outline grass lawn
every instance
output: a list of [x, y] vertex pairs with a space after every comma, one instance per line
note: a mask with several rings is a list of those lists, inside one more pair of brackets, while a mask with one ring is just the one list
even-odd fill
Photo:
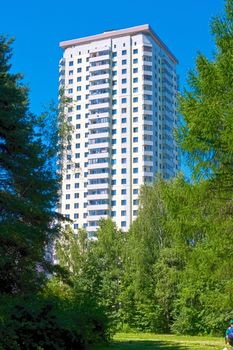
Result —
[[157, 350], [222, 350], [224, 347], [224, 342], [223, 338], [205, 337], [198, 337], [170, 335], [159, 335], [144, 333], [119, 333], [114, 336], [113, 342], [109, 345], [97, 346], [91, 349], [94, 350]]

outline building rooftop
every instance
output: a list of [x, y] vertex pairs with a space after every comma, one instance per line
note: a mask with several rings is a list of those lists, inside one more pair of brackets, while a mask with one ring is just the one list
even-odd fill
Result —
[[86, 37], [60, 42], [60, 46], [63, 50], [64, 49], [74, 46], [91, 43], [95, 41], [111, 38], [115, 38], [127, 35], [135, 35], [141, 33], [143, 33], [151, 36], [158, 45], [165, 51], [172, 61], [176, 64], [179, 62], [176, 58], [167, 47], [154, 31], [152, 29], [149, 24], [144, 24], [146, 25], [143, 25], [132, 27], [126, 29], [114, 30], [107, 31], [103, 33]]

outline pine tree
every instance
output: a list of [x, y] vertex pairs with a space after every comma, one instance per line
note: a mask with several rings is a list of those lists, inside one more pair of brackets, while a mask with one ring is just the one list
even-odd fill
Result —
[[44, 136], [40, 134], [36, 116], [29, 111], [28, 89], [21, 83], [22, 75], [10, 73], [11, 66], [9, 62], [12, 56], [11, 41], [0, 35], [0, 210], [1, 214], [0, 225], [0, 292], [10, 294], [31, 292], [38, 287], [49, 265], [45, 258], [45, 250], [57, 234], [59, 225], [58, 215], [54, 211], [57, 200], [59, 183], [50, 161], [56, 151], [48, 150], [43, 141]]

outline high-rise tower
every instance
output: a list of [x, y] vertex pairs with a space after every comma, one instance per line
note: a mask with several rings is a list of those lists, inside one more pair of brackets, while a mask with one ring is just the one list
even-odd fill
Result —
[[[156, 173], [160, 173], [166, 180], [176, 174], [179, 165], [177, 148], [173, 133], [177, 121], [176, 108], [177, 82], [176, 66], [177, 60], [169, 50], [148, 25], [143, 25], [126, 29], [109, 31], [98, 35], [63, 42], [59, 45], [64, 51], [63, 57], [60, 62], [60, 75], [59, 82], [65, 89], [65, 94], [73, 99], [74, 103], [67, 111], [67, 117], [74, 127], [71, 145], [71, 155], [67, 155], [65, 176], [62, 183], [61, 212], [74, 220], [74, 229], [85, 226], [91, 236], [96, 231], [100, 218], [112, 217], [118, 227], [127, 230], [133, 220], [137, 217], [139, 188], [143, 184], [152, 182]], [[72, 170], [71, 161], [76, 165], [76, 171]]]

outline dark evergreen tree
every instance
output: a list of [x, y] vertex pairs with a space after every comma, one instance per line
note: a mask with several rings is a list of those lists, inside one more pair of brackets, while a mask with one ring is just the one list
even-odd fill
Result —
[[56, 151], [56, 147], [52, 150], [51, 143], [48, 150], [47, 142], [43, 142], [43, 136], [39, 131], [38, 119], [29, 110], [28, 89], [21, 83], [22, 75], [10, 73], [11, 66], [9, 62], [12, 55], [11, 45], [12, 41], [0, 35], [0, 214], [0, 292], [11, 294], [17, 293], [24, 294], [37, 288], [49, 266], [45, 258], [45, 251], [58, 232], [59, 220], [54, 210], [57, 200], [59, 183], [50, 161]]

